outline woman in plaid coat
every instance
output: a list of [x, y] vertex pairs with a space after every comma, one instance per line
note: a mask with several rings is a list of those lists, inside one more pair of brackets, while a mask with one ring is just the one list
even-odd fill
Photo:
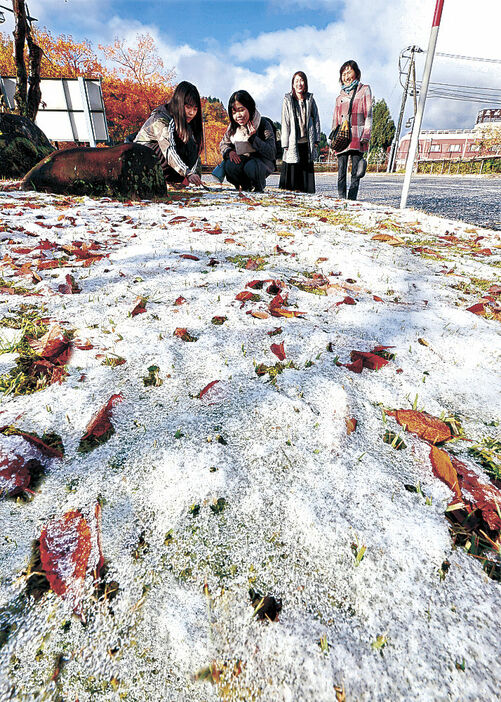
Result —
[[336, 153], [338, 160], [338, 194], [340, 198], [346, 198], [347, 187], [346, 183], [348, 159], [351, 156], [351, 180], [347, 199], [356, 200], [358, 192], [360, 179], [365, 174], [365, 164], [363, 154], [368, 151], [372, 122], [372, 96], [370, 87], [360, 82], [361, 72], [356, 61], [348, 60], [341, 67], [339, 72], [342, 89], [336, 100], [332, 125], [332, 131], [347, 118], [351, 99], [355, 90], [352, 108], [351, 121], [351, 128], [352, 138], [350, 144], [344, 151]]

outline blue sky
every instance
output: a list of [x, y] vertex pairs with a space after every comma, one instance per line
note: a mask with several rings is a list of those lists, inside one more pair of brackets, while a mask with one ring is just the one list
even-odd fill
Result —
[[[376, 99], [385, 98], [396, 122], [402, 94], [398, 73], [398, 57], [401, 50], [414, 43], [426, 50], [436, 0], [227, 0], [30, 0], [30, 12], [53, 33], [72, 34], [75, 39], [89, 38], [96, 49], [98, 43], [111, 43], [116, 35], [133, 44], [137, 34], [148, 32], [153, 36], [166, 67], [175, 68], [177, 80], [189, 80], [197, 85], [202, 95], [218, 96], [225, 104], [233, 89], [245, 88], [253, 95], [262, 113], [279, 121], [283, 95], [290, 89], [291, 76], [297, 69], [305, 71], [319, 107], [323, 131], [329, 132], [334, 102], [339, 89], [338, 68], [347, 58], [359, 61], [363, 81], [370, 84]], [[445, 0], [437, 51], [461, 55], [499, 59], [499, 27], [501, 23], [501, 0]], [[501, 65], [455, 59], [436, 58], [431, 80], [458, 84], [501, 88]], [[422, 128], [467, 128], [473, 124], [478, 110], [491, 105], [429, 99]], [[12, 22], [9, 16], [1, 31], [12, 31]], [[416, 71], [420, 79], [424, 63], [422, 56]], [[1, 0], [0, 4], [10, 4], [11, 0]], [[406, 115], [410, 114], [410, 100]]]

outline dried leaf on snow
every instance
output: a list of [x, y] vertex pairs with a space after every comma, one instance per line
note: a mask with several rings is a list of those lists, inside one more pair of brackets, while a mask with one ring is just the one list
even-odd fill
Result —
[[283, 361], [286, 357], [286, 355], [284, 349], [284, 343], [283, 341], [279, 344], [271, 344], [270, 349], [277, 357], [280, 361]]
[[95, 415], [88, 425], [85, 433], [80, 440], [79, 449], [80, 452], [87, 452], [98, 446], [108, 440], [114, 432], [114, 428], [111, 422], [111, 415], [114, 407], [124, 399], [122, 393], [112, 395], [105, 406]]
[[406, 430], [434, 444], [446, 441], [452, 438], [450, 427], [443, 421], [425, 412], [414, 410], [400, 409], [392, 412], [388, 410], [387, 415], [394, 416], [396, 420], [401, 426], [405, 426]]

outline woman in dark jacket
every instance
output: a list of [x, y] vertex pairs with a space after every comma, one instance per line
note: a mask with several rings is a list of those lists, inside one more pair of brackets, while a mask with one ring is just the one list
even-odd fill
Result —
[[341, 152], [336, 152], [338, 160], [338, 194], [340, 198], [346, 198], [346, 186], [348, 158], [351, 157], [351, 180], [347, 199], [356, 200], [358, 192], [360, 179], [365, 171], [362, 172], [364, 153], [368, 151], [372, 122], [372, 96], [370, 86], [360, 83], [361, 72], [356, 61], [348, 60], [341, 66], [339, 74], [342, 87], [341, 91], [336, 100], [332, 125], [333, 131], [348, 117], [350, 100], [353, 96], [351, 119], [351, 127], [352, 139], [347, 148]]
[[266, 182], [266, 177], [275, 169], [276, 148], [274, 131], [270, 122], [259, 114], [254, 100], [246, 90], [239, 90], [231, 95], [228, 105], [228, 113], [230, 120], [230, 124], [220, 144], [220, 148], [224, 161], [224, 169], [227, 180], [234, 185], [236, 189], [251, 190], [263, 192]]
[[147, 146], [153, 150], [162, 167], [166, 182], [171, 183], [179, 183], [184, 181], [196, 185], [201, 185], [201, 168], [199, 156], [201, 152], [203, 141], [202, 117], [200, 97], [197, 88], [192, 84], [186, 81], [182, 81], [177, 86], [169, 103], [161, 105], [154, 110], [139, 131], [134, 141]]
[[284, 96], [282, 111], [281, 136], [281, 142], [283, 149], [282, 167], [279, 188], [311, 193], [315, 192], [314, 168], [313, 163], [316, 157], [320, 138], [320, 123], [318, 110], [313, 96], [308, 90], [308, 81], [304, 72], [298, 71], [292, 76], [292, 91]]

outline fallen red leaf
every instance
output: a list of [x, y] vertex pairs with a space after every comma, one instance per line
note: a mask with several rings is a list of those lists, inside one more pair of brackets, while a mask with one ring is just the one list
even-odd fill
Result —
[[181, 253], [180, 258], [190, 260], [198, 261], [200, 260], [199, 257], [196, 256], [191, 254], [182, 254]]
[[265, 319], [269, 318], [269, 314], [263, 311], [259, 310], [250, 310], [246, 313], [249, 314], [255, 318], [261, 319]]
[[270, 310], [270, 311], [276, 308], [281, 308], [286, 304], [288, 295], [287, 296], [287, 292], [283, 297], [280, 293], [277, 293], [273, 299], [270, 302], [268, 306]]
[[174, 301], [174, 305], [179, 306], [186, 303], [187, 302], [185, 298], [181, 296]]
[[275, 354], [280, 361], [283, 361], [286, 357], [286, 355], [284, 349], [284, 343], [283, 341], [279, 344], [275, 344], [275, 343], [270, 346], [270, 350]]
[[74, 277], [68, 273], [65, 277], [66, 283], [58, 285], [58, 291], [62, 294], [78, 294], [81, 290], [75, 281]]
[[47, 577], [51, 588], [57, 595], [64, 596], [69, 592], [73, 599], [75, 607], [80, 597], [80, 593], [86, 574], [88, 561], [91, 551], [91, 533], [87, 521], [78, 510], [70, 510], [61, 517], [51, 520], [42, 530], [40, 541], [40, 558], [42, 567]]
[[250, 270], [255, 270], [259, 267], [260, 263], [257, 259], [249, 258], [246, 263], [245, 265], [245, 269]]
[[439, 478], [448, 485], [451, 490], [455, 493], [456, 497], [461, 498], [461, 491], [459, 486], [457, 473], [447, 452], [435, 446], [431, 446], [430, 453], [430, 458], [434, 475]]
[[477, 303], [466, 309], [466, 311], [470, 311], [472, 313], [480, 316], [484, 316], [485, 314], [485, 303]]
[[82, 437], [80, 442], [85, 441], [90, 438], [98, 438], [114, 428], [111, 423], [111, 416], [112, 410], [117, 404], [123, 400], [123, 395], [120, 393], [111, 396], [107, 403], [88, 424], [85, 434]]
[[242, 291], [236, 295], [235, 299], [241, 301], [247, 301], [253, 298], [253, 293], [249, 291]]
[[346, 304], [349, 305], [355, 305], [357, 304], [355, 300], [351, 297], [349, 296], [345, 296], [345, 298], [341, 301], [337, 302], [336, 305]]
[[39, 260], [37, 264], [37, 270], [43, 270], [56, 268], [64, 265], [64, 262], [60, 261], [57, 259], [52, 259], [48, 260]]
[[35, 352], [42, 358], [50, 361], [59, 365], [63, 365], [68, 359], [71, 348], [71, 344], [62, 328], [56, 323], [50, 328], [48, 332], [39, 339], [30, 341], [30, 345]]
[[361, 373], [363, 369], [364, 365], [362, 359], [358, 359], [352, 363], [345, 364], [341, 364], [349, 370], [356, 373]]
[[381, 233], [373, 236], [370, 238], [373, 240], [385, 242], [393, 246], [397, 246], [401, 245], [405, 243], [403, 240], [398, 237], [389, 234]]
[[479, 477], [463, 463], [454, 457], [451, 457], [452, 464], [457, 474], [459, 483], [461, 490], [463, 501], [468, 501], [474, 509], [479, 509], [482, 513], [484, 520], [493, 531], [501, 531], [501, 491], [493, 485], [480, 482]]
[[389, 361], [373, 353], [369, 352], [364, 352], [353, 350], [350, 355], [352, 361], [356, 361], [361, 360], [364, 367], [373, 370], [377, 370], [384, 366], [388, 364]]
[[26, 465], [26, 461], [24, 457], [11, 451], [7, 453], [0, 449], [0, 497], [4, 496], [13, 496], [22, 492], [29, 486], [31, 478], [30, 473]]
[[287, 255], [291, 255], [290, 252], [288, 252], [281, 247], [277, 244], [274, 249], [275, 253], [280, 254]]
[[136, 303], [130, 313], [132, 317], [146, 312], [146, 310], [145, 306], [147, 301], [144, 297], [140, 296], [136, 299]]
[[188, 218], [184, 216], [178, 215], [169, 220], [168, 223], [170, 225], [177, 224], [183, 222], [188, 221]]
[[197, 340], [197, 338], [189, 334], [186, 328], [176, 328], [173, 334], [175, 336], [181, 339], [182, 341], [187, 342], [193, 342]]
[[354, 418], [350, 417], [346, 417], [345, 420], [347, 432], [348, 436], [349, 435], [355, 431], [357, 426], [357, 420]]
[[380, 297], [376, 295], [373, 295], [373, 300], [379, 302], [384, 302], [384, 300]]
[[281, 327], [277, 327], [272, 330], [267, 332], [268, 335], [271, 336], [277, 335], [282, 333], [282, 329]]
[[199, 392], [198, 397], [200, 399], [213, 387], [218, 383], [220, 382], [219, 380], [216, 380], [212, 381], [207, 385]]
[[424, 412], [413, 410], [400, 409], [392, 412], [387, 412], [388, 415], [394, 416], [396, 420], [401, 426], [405, 425], [406, 430], [434, 444], [449, 440], [452, 436], [449, 426], [439, 419]]
[[49, 457], [63, 458], [63, 454], [60, 450], [53, 447], [44, 442], [42, 439], [27, 432], [19, 431], [17, 434], [21, 436], [27, 441], [38, 448], [41, 453]]
[[93, 344], [88, 340], [88, 339], [84, 342], [80, 340], [74, 340], [73, 345], [76, 348], [80, 350], [90, 350], [94, 348]]
[[307, 313], [295, 310], [291, 310], [286, 308], [274, 308], [270, 310], [272, 316], [281, 317], [291, 318], [303, 316]]

